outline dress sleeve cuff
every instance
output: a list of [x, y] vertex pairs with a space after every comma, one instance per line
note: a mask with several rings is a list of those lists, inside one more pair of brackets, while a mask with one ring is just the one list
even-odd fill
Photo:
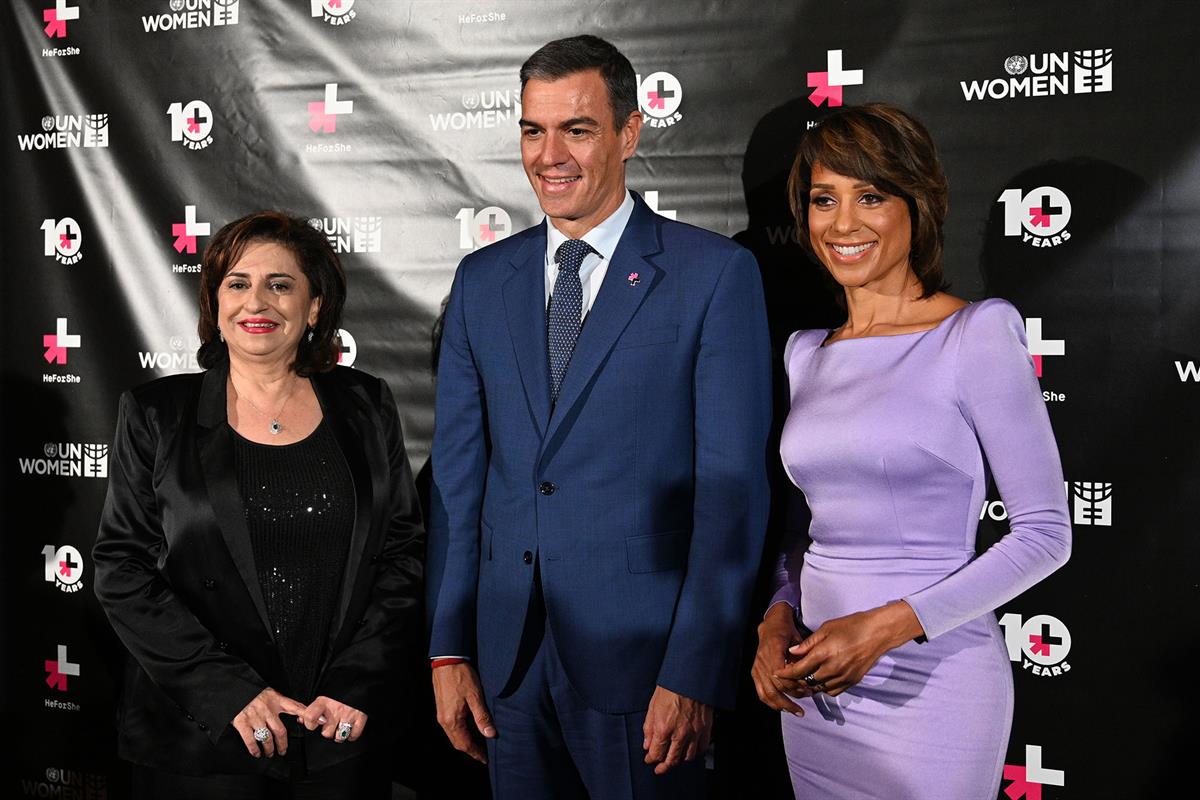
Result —
[[786, 583], [775, 592], [769, 603], [767, 610], [779, 603], [786, 603], [793, 608], [798, 607], [800, 599], [800, 588], [798, 584]]

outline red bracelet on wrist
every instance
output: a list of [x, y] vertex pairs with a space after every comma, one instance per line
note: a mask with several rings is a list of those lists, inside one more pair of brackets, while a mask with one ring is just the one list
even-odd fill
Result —
[[467, 659], [458, 657], [434, 658], [430, 663], [431, 669], [449, 665], [465, 663]]

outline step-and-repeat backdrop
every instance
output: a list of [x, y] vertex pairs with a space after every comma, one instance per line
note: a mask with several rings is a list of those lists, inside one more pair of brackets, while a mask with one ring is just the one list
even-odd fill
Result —
[[[874, 100], [897, 103], [924, 119], [938, 143], [952, 184], [945, 267], [959, 295], [1008, 297], [1020, 309], [1062, 454], [1075, 537], [1073, 560], [1044, 583], [997, 611], [1015, 674], [1017, 705], [1000, 798], [1168, 797], [1168, 776], [1189, 770], [1197, 703], [1189, 675], [1200, 649], [1200, 564], [1196, 517], [1200, 480], [1200, 119], [1194, 53], [1200, 30], [1191, 4], [880, 2], [523, 2], [519, 0], [22, 0], [0, 9], [3, 191], [0, 237], [3, 637], [0, 682], [10, 736], [0, 784], [3, 797], [123, 798], [127, 779], [115, 755], [114, 708], [121, 651], [93, 597], [90, 553], [105, 487], [118, 393], [157, 376], [196, 369], [197, 280], [202, 250], [219, 226], [255, 208], [284, 208], [312, 220], [341, 254], [350, 277], [342, 362], [386, 377], [396, 392], [416, 469], [426, 461], [432, 426], [431, 331], [459, 258], [541, 219], [518, 158], [518, 66], [541, 42], [591, 31], [617, 42], [636, 67], [646, 125], [628, 180], [659, 213], [730, 235], [754, 250], [762, 265], [777, 342], [794, 328], [820, 326], [836, 315], [815, 269], [796, 246], [782, 188], [797, 138], [832, 108]], [[721, 796], [736, 796], [756, 775], [779, 771], [767, 733], [734, 717], [714, 749]], [[994, 493], [980, 513], [983, 545], [1003, 533], [1007, 512]]]

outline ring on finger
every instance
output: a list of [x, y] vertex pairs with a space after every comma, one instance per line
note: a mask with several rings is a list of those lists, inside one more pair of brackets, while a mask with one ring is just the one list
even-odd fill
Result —
[[809, 686], [814, 688], [821, 683], [815, 678], [815, 673], [809, 673], [803, 677], [804, 682]]
[[343, 741], [349, 737], [353, 728], [353, 724], [346, 721], [342, 721], [338, 723], [336, 731], [336, 738]]
[[270, 729], [264, 726], [255, 729], [253, 733], [254, 739], [261, 744], [267, 742], [272, 736]]

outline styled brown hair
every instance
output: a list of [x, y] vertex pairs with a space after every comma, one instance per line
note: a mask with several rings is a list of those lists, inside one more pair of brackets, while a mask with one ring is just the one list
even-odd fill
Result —
[[338, 336], [346, 294], [345, 274], [338, 258], [323, 232], [310, 225], [307, 220], [277, 211], [258, 211], [225, 225], [213, 236], [204, 251], [200, 275], [199, 298], [200, 313], [198, 332], [201, 343], [197, 356], [200, 366], [209, 369], [229, 359], [227, 345], [219, 338], [217, 293], [222, 280], [251, 244], [269, 242], [283, 246], [294, 255], [309, 284], [312, 296], [321, 298], [317, 321], [311, 330], [312, 338], [301, 336], [292, 370], [303, 377], [330, 370], [337, 364], [340, 347]]
[[802, 137], [788, 181], [789, 203], [798, 228], [798, 238], [805, 250], [814, 255], [808, 231], [809, 196], [814, 165], [818, 164], [830, 171], [871, 183], [882, 191], [903, 198], [908, 206], [912, 229], [909, 265], [922, 285], [924, 298], [948, 287], [943, 278], [942, 260], [944, 240], [943, 226], [948, 210], [948, 183], [931, 137], [925, 127], [905, 111], [887, 104], [872, 103], [843, 109], [829, 115]]

